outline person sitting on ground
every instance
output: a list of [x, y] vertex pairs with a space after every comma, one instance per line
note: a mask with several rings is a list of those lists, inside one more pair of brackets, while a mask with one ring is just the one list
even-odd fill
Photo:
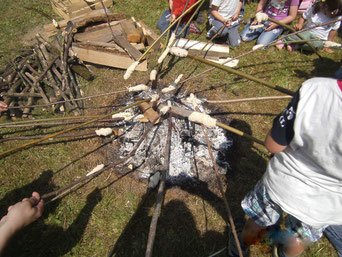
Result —
[[[189, 0], [187, 4], [187, 0], [168, 0], [169, 6], [169, 8], [164, 11], [157, 24], [157, 26], [160, 30], [162, 34], [167, 28], [168, 28], [170, 24], [176, 20], [183, 12], [184, 11], [188, 9], [198, 1], [199, 0]], [[191, 11], [190, 11], [182, 18], [179, 26], [176, 32], [177, 36], [184, 28], [194, 12], [196, 8], [195, 6]], [[200, 31], [194, 23], [191, 23], [189, 27], [185, 29], [181, 36], [182, 37], [184, 37], [191, 32], [194, 33], [200, 33]], [[171, 32], [172, 32], [176, 29], [177, 23], [171, 28]], [[186, 5], [186, 9], [183, 8], [185, 8]]]
[[[226, 0], [213, 0], [211, 4], [211, 13], [209, 17], [209, 23], [211, 27], [207, 33], [207, 38], [210, 39], [217, 35], [217, 37], [222, 37], [227, 36], [226, 43], [231, 46], [235, 47], [240, 45], [241, 39], [238, 31], [239, 25], [239, 20], [238, 20], [240, 12], [242, 5], [242, 0], [234, 0], [230, 1]], [[219, 33], [219, 35], [216, 34]]]
[[[341, 23], [340, 21], [320, 26], [316, 26], [323, 23], [330, 22], [341, 18], [342, 12], [342, 0], [320, 0], [320, 1], [313, 3], [303, 14], [300, 18], [298, 23], [293, 26], [298, 31], [304, 28], [309, 28], [315, 26], [315, 28], [305, 31], [299, 33], [302, 37], [308, 40], [315, 39], [323, 39], [321, 40], [310, 41], [310, 43], [314, 48], [318, 50], [322, 49], [327, 52], [333, 52], [333, 50], [329, 48], [325, 47], [325, 40], [334, 41], [336, 35]], [[302, 49], [306, 51], [313, 51], [311, 47], [307, 44], [303, 43], [297, 43], [293, 44], [289, 43], [287, 45], [287, 50], [291, 51], [294, 49]], [[296, 35], [286, 37], [281, 41], [285, 43], [287, 42], [301, 40], [301, 38]], [[279, 44], [275, 46], [280, 50], [284, 47], [284, 44]]]
[[[263, 12], [268, 16], [276, 20], [285, 24], [289, 24], [296, 18], [299, 4], [299, 0], [261, 0], [258, 4], [256, 9], [256, 13]], [[252, 41], [257, 38], [256, 44], [262, 46], [270, 43], [280, 36], [284, 30], [283, 27], [279, 26], [275, 23], [267, 20], [264, 24], [259, 23], [255, 18], [249, 22], [245, 27], [241, 33], [241, 39], [246, 42]]]
[[16, 203], [16, 204], [9, 207], [7, 215], [3, 217], [0, 221], [0, 254], [2, 253], [6, 245], [12, 236], [18, 231], [22, 228], [28, 225], [36, 220], [42, 215], [43, 211], [44, 203], [40, 196], [37, 192], [33, 192], [31, 198], [25, 198], [20, 202]]
[[[342, 189], [341, 185], [342, 177], [341, 169], [342, 165], [342, 120], [339, 115], [342, 108], [342, 81], [330, 78], [313, 78], [304, 82], [285, 110], [274, 119], [272, 128], [266, 137], [265, 145], [270, 152], [274, 154], [267, 167], [266, 172], [263, 177], [256, 185], [254, 189], [246, 195], [242, 202], [242, 208], [249, 218], [242, 231], [242, 248], [246, 250], [246, 246], [257, 243], [266, 234], [274, 243], [274, 256], [285, 256], [290, 257], [299, 256], [307, 246], [321, 238], [324, 229], [329, 226], [342, 225]], [[278, 227], [272, 231], [270, 227], [277, 223], [283, 212], [287, 213], [284, 223], [286, 231]]]

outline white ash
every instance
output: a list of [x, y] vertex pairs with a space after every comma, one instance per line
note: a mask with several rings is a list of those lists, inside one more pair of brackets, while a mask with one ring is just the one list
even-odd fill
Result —
[[[215, 180], [215, 173], [213, 169], [213, 165], [207, 147], [206, 138], [200, 125], [189, 122], [182, 118], [174, 117], [171, 141], [171, 148], [169, 164], [169, 173], [167, 176], [167, 181], [172, 184], [188, 183], [189, 179], [193, 181], [199, 180], [211, 183]], [[161, 124], [155, 126], [149, 133], [134, 155], [126, 163], [137, 167], [138, 177], [142, 179], [147, 179], [155, 173], [162, 169], [165, 159], [164, 155], [168, 131], [168, 121], [164, 120]], [[232, 140], [226, 137], [224, 130], [218, 127], [207, 129], [207, 131], [215, 160], [218, 165], [220, 173], [225, 173], [229, 169], [228, 156], [228, 151], [232, 144]], [[125, 134], [120, 140], [119, 152], [121, 158], [125, 158], [132, 150], [143, 134], [148, 125], [143, 123], [135, 123]], [[200, 106], [201, 111], [208, 112]]]

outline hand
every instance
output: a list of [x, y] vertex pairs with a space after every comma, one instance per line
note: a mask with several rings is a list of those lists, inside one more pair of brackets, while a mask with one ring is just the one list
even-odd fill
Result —
[[226, 20], [228, 21], [225, 21], [224, 25], [225, 23], [225, 27], [229, 27], [232, 23], [232, 21], [230, 20]]
[[16, 203], [16, 204], [9, 207], [7, 215], [3, 217], [0, 221], [0, 227], [6, 227], [12, 233], [16, 232], [23, 227], [31, 223], [37, 219], [42, 215], [44, 203], [40, 196], [37, 192], [33, 192], [31, 198], [25, 198], [20, 202]]
[[294, 29], [297, 31], [302, 30], [303, 25], [297, 23], [297, 24], [294, 25]]
[[267, 28], [266, 27], [265, 31], [270, 31], [279, 26], [275, 23], [271, 22]]
[[0, 101], [0, 112], [3, 112], [8, 110], [8, 108], [6, 107], [8, 107], [6, 103], [2, 101]]
[[259, 25], [259, 24], [255, 18], [251, 24], [252, 25]]
[[176, 15], [172, 14], [171, 15], [169, 20], [171, 23], [174, 22], [176, 19]]
[[325, 47], [321, 50], [328, 53], [334, 53], [334, 50], [330, 48]]
[[238, 19], [239, 15], [238, 13], [237, 13], [233, 15], [231, 19], [233, 20], [231, 21], [234, 21]]

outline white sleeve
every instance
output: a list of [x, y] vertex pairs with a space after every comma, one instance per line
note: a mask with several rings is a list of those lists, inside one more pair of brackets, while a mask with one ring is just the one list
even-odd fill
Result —
[[213, 0], [212, 3], [212, 5], [219, 7], [222, 3], [222, 0]]
[[308, 20], [308, 16], [309, 17], [313, 16], [313, 3], [312, 3], [303, 14], [304, 15], [302, 15], [305, 20]]
[[[341, 21], [334, 23], [332, 27], [332, 30], [338, 30], [341, 24]], [[337, 19], [341, 19], [342, 17], [342, 16], [338, 16], [340, 17], [337, 17]]]

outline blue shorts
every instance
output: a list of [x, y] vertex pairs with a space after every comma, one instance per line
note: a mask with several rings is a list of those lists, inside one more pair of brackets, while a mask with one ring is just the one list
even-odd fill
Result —
[[[241, 204], [243, 209], [247, 216], [253, 220], [258, 225], [262, 227], [267, 227], [276, 224], [283, 212], [280, 206], [273, 202], [269, 195], [265, 186], [261, 179], [256, 185], [253, 190], [249, 192], [243, 200]], [[323, 228], [319, 229], [314, 228], [302, 222], [291, 215], [287, 214], [285, 218], [285, 224], [286, 230], [292, 234], [292, 235], [300, 238], [308, 243], [318, 241], [322, 237], [323, 233]]]

